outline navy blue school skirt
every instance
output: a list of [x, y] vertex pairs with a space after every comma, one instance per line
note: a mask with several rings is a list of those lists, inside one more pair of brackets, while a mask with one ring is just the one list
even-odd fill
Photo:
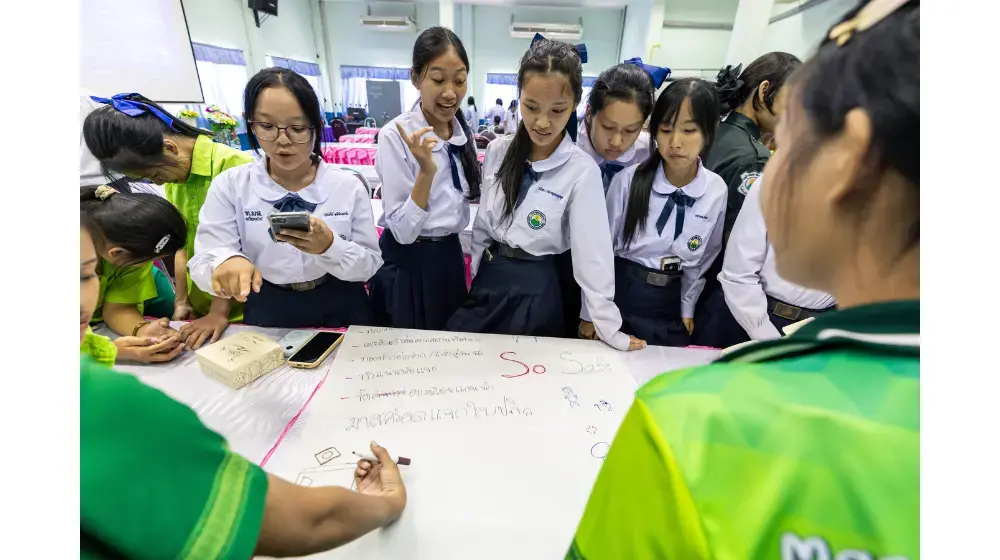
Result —
[[573, 270], [573, 264], [571, 250], [556, 256], [556, 260], [563, 303], [564, 331], [563, 337], [570, 338], [578, 338], [582, 299], [581, 289], [576, 281]]
[[326, 327], [330, 328], [347, 327], [351, 325], [373, 325], [373, 319], [368, 298], [362, 282], [347, 282], [327, 274], [325, 281], [311, 290], [295, 291], [263, 280], [260, 293], [249, 293], [244, 312], [244, 324], [266, 327], [291, 328]]
[[707, 283], [700, 297], [699, 304], [696, 308], [695, 319], [695, 327], [692, 339], [692, 344], [717, 348], [726, 348], [740, 343], [749, 341], [750, 337], [740, 324], [736, 321], [725, 300], [724, 292], [718, 283], [712, 284]]
[[400, 244], [387, 228], [381, 236], [379, 243], [384, 263], [370, 282], [371, 300], [375, 321], [378, 326], [435, 330], [441, 330], [467, 296], [464, 258], [460, 241], [457, 234], [434, 240], [420, 240], [408, 245]]
[[555, 255], [543, 257], [539, 260], [526, 260], [502, 256], [497, 250], [491, 249], [483, 255], [467, 299], [447, 323], [446, 330], [461, 332], [561, 337], [565, 333], [563, 297], [561, 293], [557, 259]]
[[681, 287], [680, 276], [672, 277], [669, 283], [664, 286], [653, 285], [635, 276], [651, 272], [662, 274], [660, 270], [650, 269], [624, 258], [615, 256], [615, 302], [620, 311], [623, 321], [621, 331], [640, 338], [651, 345], [668, 346], [687, 346], [690, 342], [690, 337], [681, 320]]

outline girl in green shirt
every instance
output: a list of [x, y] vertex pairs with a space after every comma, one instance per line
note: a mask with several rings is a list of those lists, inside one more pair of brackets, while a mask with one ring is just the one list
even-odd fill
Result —
[[[371, 449], [378, 462], [359, 461], [354, 474], [354, 491], [341, 487], [304, 488], [265, 473], [258, 466], [229, 450], [225, 440], [204, 426], [193, 411], [130, 375], [106, 369], [85, 356], [81, 358], [80, 497], [80, 556], [84, 559], [246, 559], [256, 555], [279, 557], [308, 555], [335, 548], [398, 519], [406, 503], [406, 492], [397, 467], [385, 449], [372, 442]], [[91, 233], [103, 234], [84, 220], [80, 238], [80, 331], [82, 344], [100, 296], [99, 258]]]
[[186, 231], [183, 217], [169, 202], [154, 194], [120, 193], [110, 186], [81, 187], [81, 212], [94, 224], [99, 257], [95, 267], [99, 281], [98, 298], [90, 321], [95, 323], [103, 321], [111, 330], [122, 336], [114, 341], [120, 358], [143, 362], [161, 362], [173, 359], [183, 348], [179, 333], [169, 327], [169, 317], [150, 322], [143, 319], [143, 302], [156, 298], [157, 292], [152, 270], [154, 259], [171, 254], [183, 244]]
[[124, 94], [108, 99], [96, 99], [108, 105], [90, 113], [84, 121], [83, 136], [90, 150], [107, 171], [148, 179], [164, 186], [167, 199], [179, 209], [187, 224], [187, 236], [174, 256], [174, 272], [176, 280], [173, 320], [192, 320], [180, 330], [182, 340], [194, 350], [205, 343], [218, 341], [230, 321], [242, 322], [242, 305], [226, 298], [213, 298], [191, 282], [186, 269], [188, 259], [194, 255], [194, 241], [199, 221], [199, 214], [213, 179], [225, 170], [253, 161], [250, 154], [213, 142], [211, 133], [189, 125], [171, 115], [157, 104], [138, 94]]

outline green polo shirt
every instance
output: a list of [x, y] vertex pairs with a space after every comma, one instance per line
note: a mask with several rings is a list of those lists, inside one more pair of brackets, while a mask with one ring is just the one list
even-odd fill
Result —
[[[194, 143], [190, 175], [185, 183], [168, 183], [164, 185], [167, 199], [176, 206], [185, 219], [188, 229], [186, 247], [189, 260], [194, 254], [194, 242], [199, 222], [199, 213], [206, 199], [212, 180], [225, 170], [254, 161], [251, 154], [214, 142], [208, 136], [199, 136]], [[201, 317], [209, 312], [212, 297], [196, 287], [188, 274], [187, 280], [189, 300], [196, 313]], [[230, 313], [230, 321], [237, 322], [242, 320], [242, 305], [234, 301]]]
[[99, 293], [97, 306], [91, 320], [92, 325], [103, 321], [103, 307], [104, 303], [129, 304], [134, 304], [141, 315], [143, 311], [143, 302], [157, 297], [157, 291], [152, 271], [154, 264], [150, 262], [132, 266], [118, 267], [103, 259], [98, 262], [97, 271], [99, 278]]
[[80, 557], [84, 559], [248, 559], [253, 555], [261, 529], [268, 483], [266, 474], [256, 465], [229, 450], [225, 440], [203, 424], [193, 410], [128, 374], [115, 372], [81, 356], [80, 403]]
[[823, 315], [787, 338], [746, 346], [710, 365], [661, 375], [642, 387], [617, 434], [592, 493], [567, 557], [573, 559], [750, 559], [813, 560], [845, 557], [919, 559], [919, 395], [919, 301], [901, 301], [847, 309]]

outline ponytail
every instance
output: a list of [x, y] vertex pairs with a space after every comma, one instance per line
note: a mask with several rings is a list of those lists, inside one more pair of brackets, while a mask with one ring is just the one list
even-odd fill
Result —
[[[758, 112], [765, 108], [773, 114], [773, 107], [777, 94], [793, 71], [801, 65], [801, 61], [793, 55], [782, 52], [770, 52], [756, 59], [741, 72], [742, 65], [727, 66], [718, 72], [715, 85], [720, 101], [720, 114], [725, 115], [741, 106], [752, 97], [753, 109]], [[757, 94], [760, 85], [767, 80], [768, 84], [762, 101]]]
[[467, 139], [462, 151], [461, 158], [464, 174], [469, 187], [469, 200], [475, 200], [479, 198], [481, 194], [482, 176], [481, 164], [478, 160], [478, 155], [474, 136], [472, 131], [464, 116], [463, 111], [458, 110], [456, 116]]

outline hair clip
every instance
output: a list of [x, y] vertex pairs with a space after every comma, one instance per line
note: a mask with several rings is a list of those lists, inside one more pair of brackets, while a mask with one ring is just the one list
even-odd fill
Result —
[[172, 235], [167, 234], [161, 238], [154, 248], [154, 252], [158, 254], [162, 252], [163, 249], [169, 241]]
[[[579, 44], [574, 46], [580, 58], [582, 63], [588, 63], [588, 56], [587, 49], [585, 44]], [[532, 40], [529, 48], [534, 46], [538, 41], [545, 40], [544, 36], [537, 32]]]
[[644, 72], [648, 74], [652, 81], [654, 86], [654, 90], [658, 90], [671, 72], [670, 68], [643, 64], [642, 59], [637, 57], [624, 61], [624, 64], [639, 66]]
[[872, 0], [851, 19], [843, 22], [833, 27], [829, 33], [828, 39], [836, 42], [838, 47], [842, 46], [852, 38], [855, 33], [864, 31], [872, 27], [893, 13], [910, 0]]
[[151, 114], [172, 128], [174, 121], [173, 117], [161, 110], [149, 104], [131, 99], [130, 97], [140, 95], [136, 93], [116, 94], [110, 98], [103, 98], [91, 95], [91, 99], [98, 103], [110, 105], [120, 112], [130, 117], [136, 117], [146, 113]]
[[119, 191], [107, 185], [100, 185], [95, 191], [95, 196], [99, 201], [104, 201], [114, 194], [118, 194]]

